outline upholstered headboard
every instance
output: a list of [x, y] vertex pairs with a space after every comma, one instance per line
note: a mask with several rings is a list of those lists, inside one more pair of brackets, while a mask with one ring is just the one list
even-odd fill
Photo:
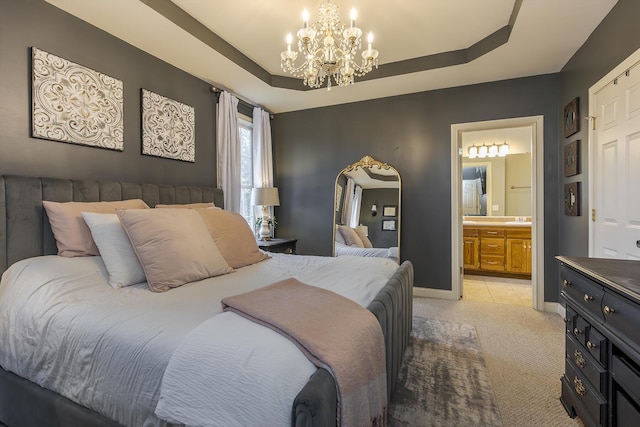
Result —
[[205, 202], [214, 202], [216, 206], [223, 207], [223, 191], [216, 188], [133, 183], [34, 177], [3, 175], [0, 179], [0, 273], [15, 262], [30, 257], [57, 253], [57, 248], [42, 201], [47, 200], [62, 202], [71, 201], [89, 202], [94, 201], [112, 201], [138, 198], [144, 200], [151, 208], [158, 204], [167, 204]]

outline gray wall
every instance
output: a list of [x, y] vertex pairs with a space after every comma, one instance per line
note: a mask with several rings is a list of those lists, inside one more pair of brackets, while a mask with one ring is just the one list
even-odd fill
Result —
[[[0, 173], [5, 174], [118, 180], [164, 184], [216, 186], [215, 150], [215, 98], [208, 84], [46, 3], [41, 0], [0, 0]], [[30, 136], [30, 48], [33, 46], [124, 81], [124, 151], [121, 152], [32, 138]], [[196, 126], [196, 163], [191, 163], [141, 155], [140, 93], [142, 87], [194, 107]]]
[[[397, 217], [384, 217], [383, 212], [384, 206], [398, 206], [398, 189], [363, 189], [359, 223], [368, 227], [368, 236], [374, 247], [385, 248], [398, 246], [397, 231], [382, 230], [382, 220], [388, 220], [397, 219]], [[375, 203], [377, 206], [377, 214], [373, 216], [371, 210], [371, 206]]]
[[557, 300], [557, 266], [553, 257], [557, 254], [558, 170], [558, 107], [559, 77], [554, 74], [400, 96], [276, 115], [273, 123], [276, 185], [280, 188], [281, 205], [277, 209], [279, 235], [299, 238], [297, 249], [301, 254], [331, 255], [331, 227], [335, 177], [346, 166], [368, 154], [395, 167], [402, 177], [402, 212], [401, 257], [413, 261], [415, 268], [417, 286], [451, 290], [451, 167], [451, 124], [526, 116], [544, 115], [545, 168], [544, 179], [547, 184], [545, 202], [545, 300]]
[[[588, 122], [582, 118], [588, 115], [589, 110], [588, 95], [589, 88], [640, 47], [640, 26], [637, 21], [640, 16], [640, 0], [619, 0], [617, 4], [584, 44], [564, 67], [560, 75], [560, 110], [574, 98], [579, 96], [579, 113], [580, 117], [579, 132], [564, 139], [563, 128], [559, 127], [558, 157], [562, 159], [564, 147], [569, 142], [580, 139], [580, 174], [568, 178], [564, 177], [562, 161], [558, 164], [560, 180], [559, 185], [559, 254], [570, 256], [588, 256], [589, 223], [591, 215], [589, 211]], [[565, 183], [581, 181], [581, 215], [576, 217], [565, 216], [563, 212], [563, 188]]]

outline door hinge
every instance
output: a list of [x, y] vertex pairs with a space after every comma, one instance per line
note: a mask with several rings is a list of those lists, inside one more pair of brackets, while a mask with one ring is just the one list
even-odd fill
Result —
[[591, 218], [592, 216], [592, 221], [595, 222], [596, 220], [596, 209], [592, 209], [592, 213]]
[[597, 118], [596, 117], [592, 117], [592, 130], [596, 130], [596, 122]]

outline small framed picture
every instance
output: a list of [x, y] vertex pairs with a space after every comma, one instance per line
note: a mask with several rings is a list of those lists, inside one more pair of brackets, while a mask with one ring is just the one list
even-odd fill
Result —
[[397, 215], [397, 206], [395, 205], [384, 205], [383, 208], [383, 216], [386, 217], [396, 217]]
[[383, 220], [382, 223], [382, 230], [385, 231], [396, 231], [397, 220], [393, 219], [395, 220]]

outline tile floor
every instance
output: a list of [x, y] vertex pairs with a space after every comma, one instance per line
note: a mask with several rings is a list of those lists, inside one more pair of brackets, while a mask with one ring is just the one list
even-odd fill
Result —
[[463, 299], [478, 301], [525, 306], [532, 307], [532, 291], [531, 280], [485, 276], [468, 275], [464, 275], [463, 290]]

